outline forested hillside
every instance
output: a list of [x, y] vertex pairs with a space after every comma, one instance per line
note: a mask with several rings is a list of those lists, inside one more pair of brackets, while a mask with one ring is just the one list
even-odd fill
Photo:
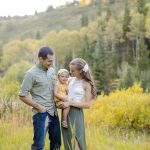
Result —
[[[69, 4], [65, 6], [54, 9], [52, 6], [49, 6], [45, 12], [39, 13], [35, 10], [35, 15], [31, 16], [27, 16], [21, 17], [17, 16], [11, 17], [10, 16], [6, 17], [0, 17], [0, 43], [5, 43], [11, 40], [18, 39], [23, 40], [28, 38], [37, 39], [41, 38], [47, 33], [52, 30], [59, 31], [63, 29], [74, 30], [80, 30], [80, 29], [83, 25], [83, 20], [88, 17], [88, 22], [94, 21], [99, 15], [100, 11], [102, 12], [104, 11], [111, 10], [114, 15], [118, 15], [118, 13], [120, 13], [124, 7], [124, 1], [122, 0], [112, 0], [115, 2], [111, 3], [107, 3], [106, 1], [102, 1], [99, 5], [99, 2], [96, 2], [89, 5], [84, 5], [84, 3], [80, 3], [83, 5], [77, 5]], [[130, 7], [132, 7], [133, 3], [134, 2], [130, 2]]]
[[[36, 54], [39, 48], [43, 45], [49, 45], [56, 53], [56, 70], [62, 67], [68, 68], [69, 61], [74, 57], [82, 57], [89, 63], [92, 69], [97, 88], [97, 92], [105, 91], [106, 94], [118, 88], [126, 88], [133, 85], [134, 82], [140, 82], [142, 86], [146, 91], [150, 91], [150, 79], [149, 75], [150, 63], [149, 55], [150, 49], [150, 2], [143, 0], [125, 1], [119, 0], [120, 1], [95, 1], [87, 6], [70, 4], [62, 8], [53, 9], [49, 7], [46, 12], [38, 13], [33, 16], [28, 16], [19, 18], [15, 17], [11, 18], [1, 18], [1, 44], [0, 48], [1, 52], [1, 66], [0, 64], [2, 94], [4, 93], [6, 82], [11, 82], [17, 88], [22, 79], [22, 77], [25, 71], [30, 66], [36, 61]], [[16, 70], [15, 75], [14, 74], [14, 69]]]

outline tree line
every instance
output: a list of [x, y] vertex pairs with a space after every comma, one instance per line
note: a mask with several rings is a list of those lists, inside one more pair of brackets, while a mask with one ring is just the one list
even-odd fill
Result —
[[[60, 30], [62, 31], [50, 31], [47, 35], [42, 38], [38, 39], [27, 39], [23, 41], [19, 40], [15, 40], [8, 43], [1, 47], [3, 51], [1, 55], [1, 59], [0, 72], [1, 76], [0, 81], [1, 87], [0, 89], [1, 93], [10, 93], [10, 95], [16, 91], [22, 79], [24, 73], [30, 66], [36, 62], [36, 55], [39, 47], [45, 45], [49, 45], [56, 53], [56, 57], [55, 61], [56, 67], [56, 71], [60, 68], [68, 68], [68, 65], [71, 59], [75, 57], [81, 57], [85, 59], [89, 64], [93, 73], [94, 78], [96, 85], [98, 94], [103, 93], [108, 94], [112, 91], [118, 88], [127, 88], [133, 85], [134, 82], [140, 82], [145, 91], [148, 92], [150, 91], [150, 30], [150, 3], [147, 3], [143, 0], [137, 0], [133, 9], [129, 9], [129, 2], [124, 3], [124, 9], [121, 14], [114, 15], [112, 11], [108, 9], [107, 11], [101, 12], [95, 21], [83, 23], [82, 28], [78, 31]], [[9, 86], [13, 86], [13, 88]]]

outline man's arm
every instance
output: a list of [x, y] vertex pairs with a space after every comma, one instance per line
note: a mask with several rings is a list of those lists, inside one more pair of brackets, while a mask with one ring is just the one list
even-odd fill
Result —
[[34, 101], [28, 96], [19, 96], [20, 100], [21, 100], [28, 105], [34, 108], [39, 112], [41, 113], [46, 111], [46, 108], [43, 106], [39, 104]]
[[28, 105], [34, 108], [39, 112], [43, 112], [46, 111], [46, 108], [43, 106], [37, 103], [31, 98], [28, 96], [28, 94], [31, 90], [33, 87], [34, 81], [32, 73], [29, 73], [28, 71], [24, 77], [24, 79], [22, 83], [21, 90], [20, 88], [19, 96], [20, 100], [21, 100]]

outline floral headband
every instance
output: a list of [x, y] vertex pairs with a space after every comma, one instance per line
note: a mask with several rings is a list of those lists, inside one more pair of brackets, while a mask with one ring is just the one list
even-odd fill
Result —
[[83, 68], [84, 73], [85, 72], [89, 71], [89, 67], [88, 64], [85, 64]]

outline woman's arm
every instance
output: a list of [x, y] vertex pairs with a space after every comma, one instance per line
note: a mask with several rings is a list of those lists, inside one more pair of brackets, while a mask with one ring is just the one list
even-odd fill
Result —
[[66, 107], [73, 106], [71, 107], [84, 108], [90, 108], [92, 101], [91, 86], [88, 82], [85, 82], [85, 99], [80, 102], [74, 102], [72, 101], [64, 102], [63, 106], [64, 108]]
[[79, 103], [77, 102], [69, 101], [69, 106], [80, 108], [90, 108], [91, 104], [91, 101], [87, 102], [88, 101], [83, 101]]

